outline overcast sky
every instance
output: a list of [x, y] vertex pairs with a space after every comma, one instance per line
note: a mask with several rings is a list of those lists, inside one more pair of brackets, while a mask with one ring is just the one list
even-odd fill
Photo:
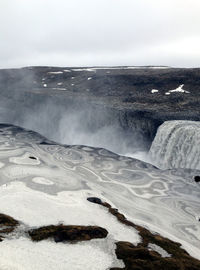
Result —
[[0, 68], [16, 67], [36, 65], [73, 66], [116, 65], [162, 65], [186, 67], [200, 67], [200, 0], [0, 0]]

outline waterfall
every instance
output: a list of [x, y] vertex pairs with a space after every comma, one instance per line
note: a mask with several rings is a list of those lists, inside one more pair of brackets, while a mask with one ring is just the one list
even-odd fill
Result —
[[174, 121], [167, 121], [162, 124], [158, 129], [157, 133], [154, 139], [149, 152], [149, 156], [153, 163], [160, 168], [164, 169], [173, 168], [181, 168], [200, 169], [200, 122], [194, 121], [186, 121], [176, 120]]

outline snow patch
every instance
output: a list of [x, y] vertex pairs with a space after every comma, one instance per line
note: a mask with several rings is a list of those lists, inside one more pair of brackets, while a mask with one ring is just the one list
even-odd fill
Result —
[[[135, 244], [140, 242], [140, 237], [135, 229], [122, 224], [103, 207], [99, 205], [92, 204], [86, 200], [87, 196], [86, 191], [83, 190], [79, 191], [63, 191], [57, 194], [57, 196], [51, 195], [35, 190], [28, 188], [23, 182], [13, 182], [5, 187], [0, 187], [0, 212], [5, 213], [22, 222], [30, 226], [43, 226], [51, 224], [57, 224], [61, 222], [68, 225], [96, 225], [105, 228], [115, 241], [129, 241]], [[47, 183], [45, 179], [40, 177], [34, 178], [40, 184]]]
[[152, 89], [151, 92], [152, 93], [158, 93], [160, 91], [156, 89]]
[[148, 246], [149, 249], [152, 250], [156, 251], [158, 253], [163, 257], [171, 257], [171, 254], [170, 254], [162, 248], [159, 246], [155, 244], [150, 243]]
[[46, 74], [55, 74], [53, 75], [59, 74], [63, 74], [63, 71], [59, 71], [55, 72], [49, 72]]
[[39, 159], [35, 158], [33, 159], [29, 157], [32, 157], [32, 154], [27, 152], [27, 154], [26, 152], [23, 156], [19, 157], [10, 157], [9, 160], [12, 164], [13, 163], [23, 165], [23, 164], [26, 165], [39, 165], [40, 163]]
[[79, 68], [81, 69], [78, 68], [76, 69], [71, 69], [74, 71], [78, 72], [79, 71], [83, 71], [94, 72], [96, 71], [92, 68]]
[[54, 183], [50, 180], [43, 177], [35, 177], [31, 180], [35, 183], [45, 185], [53, 185]]
[[19, 239], [5, 240], [1, 243], [0, 248], [1, 255], [0, 262], [0, 269], [5, 270], [34, 270], [32, 269], [43, 270], [47, 269], [50, 270], [64, 270], [68, 269], [73, 270], [103, 270], [108, 269], [113, 266], [119, 267], [124, 265], [118, 261], [114, 255], [112, 249], [114, 248], [109, 246], [105, 241], [101, 241], [95, 240], [73, 244], [64, 243], [56, 243], [47, 240], [36, 243], [25, 237], [20, 237]]
[[57, 90], [64, 91], [67, 89], [65, 88], [52, 88], [53, 90]]
[[190, 92], [183, 89], [184, 84], [180, 85], [178, 88], [171, 90], [168, 91], [171, 93], [175, 92], [186, 93], [190, 93]]

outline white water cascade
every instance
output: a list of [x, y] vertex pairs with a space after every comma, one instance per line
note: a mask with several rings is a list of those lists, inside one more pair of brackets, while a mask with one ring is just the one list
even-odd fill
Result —
[[149, 156], [150, 158], [156, 166], [162, 169], [177, 168], [181, 168], [200, 169], [200, 122], [194, 121], [188, 121], [177, 120], [173, 121], [166, 121], [159, 127], [149, 152]]

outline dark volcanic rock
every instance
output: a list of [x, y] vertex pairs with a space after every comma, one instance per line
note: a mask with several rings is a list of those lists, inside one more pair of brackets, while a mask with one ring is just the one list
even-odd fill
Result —
[[90, 202], [98, 204], [102, 204], [102, 202], [99, 198], [95, 197], [89, 197], [86, 199]]
[[52, 237], [54, 238], [55, 242], [70, 241], [81, 241], [90, 240], [96, 238], [104, 238], [106, 237], [108, 233], [106, 229], [96, 226], [89, 226], [67, 225], [69, 226], [61, 225], [49, 225], [51, 226], [47, 226], [36, 229], [31, 230], [28, 232], [32, 240], [37, 241], [39, 241]]
[[[109, 212], [117, 218], [119, 222], [132, 227], [136, 229], [141, 237], [142, 241], [136, 247], [132, 243], [120, 241], [116, 243], [116, 254], [118, 259], [122, 259], [125, 265], [124, 270], [174, 270], [196, 270], [200, 269], [200, 261], [190, 256], [185, 250], [181, 248], [181, 244], [173, 241], [160, 235], [151, 233], [150, 231], [143, 227], [135, 224], [127, 219], [124, 215], [118, 212], [118, 209], [112, 208], [111, 205], [105, 202], [102, 202], [102, 206], [108, 208]], [[172, 257], [163, 257], [158, 253], [149, 249], [149, 244], [153, 244], [158, 246], [168, 253]], [[117, 270], [123, 268], [111, 268], [111, 270]]]
[[[118, 259], [122, 259], [125, 265], [124, 270], [180, 270], [198, 270], [200, 266], [200, 262], [197, 260], [189, 256], [184, 254], [180, 254], [179, 256], [173, 254], [172, 257], [162, 257], [156, 252], [147, 249], [142, 247], [136, 247], [132, 244], [128, 242], [117, 242], [116, 254]], [[123, 269], [121, 268], [110, 268], [112, 270]]]
[[4, 214], [0, 214], [0, 226], [17, 226], [19, 224], [18, 221], [17, 221], [13, 218], [9, 216]]
[[0, 214], [0, 241], [2, 241], [4, 237], [5, 234], [8, 234], [14, 231], [15, 228], [19, 225], [18, 221], [13, 218], [9, 216], [4, 214]]
[[[151, 251], [145, 248], [140, 248], [136, 247], [130, 243], [128, 242], [119, 242], [117, 243], [116, 254], [118, 259], [122, 259], [125, 265], [125, 266], [124, 270], [160, 270], [184, 270], [188, 269], [192, 270], [198, 270], [200, 265], [200, 262], [196, 260], [195, 259], [191, 260], [187, 257], [175, 257], [175, 256], [163, 258], [157, 253], [153, 251]], [[116, 270], [121, 268], [111, 268], [112, 270]]]
[[195, 182], [200, 182], [200, 176], [195, 176], [194, 179]]
[[30, 159], [37, 160], [37, 158], [33, 156], [29, 156]]

